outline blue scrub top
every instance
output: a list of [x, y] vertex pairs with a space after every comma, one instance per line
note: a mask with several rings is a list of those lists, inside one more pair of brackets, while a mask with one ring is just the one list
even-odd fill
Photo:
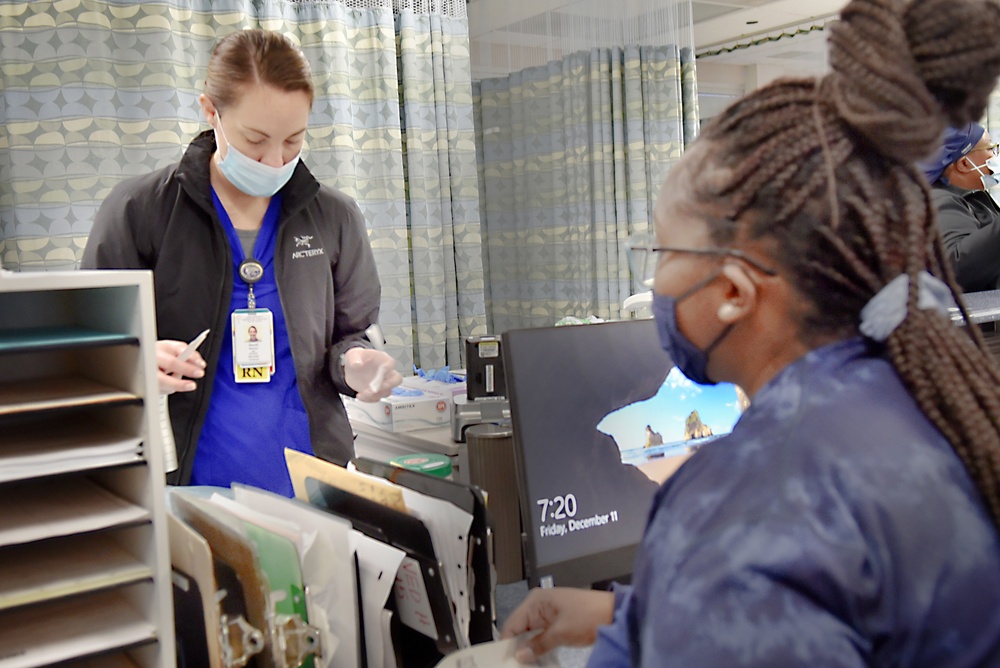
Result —
[[[299, 392], [284, 315], [281, 306], [274, 270], [274, 254], [282, 199], [280, 193], [272, 196], [254, 246], [254, 256], [264, 267], [263, 278], [253, 286], [257, 308], [267, 308], [272, 312], [274, 325], [275, 371], [268, 383], [236, 383], [234, 379], [231, 319], [227, 318], [226, 327], [207, 414], [199, 439], [193, 465], [191, 484], [229, 487], [235, 481], [291, 497], [293, 492], [284, 457], [285, 447], [312, 454], [308, 418]], [[248, 286], [239, 276], [238, 268], [245, 258], [243, 249], [231, 220], [213, 188], [212, 199], [231, 246], [234, 284], [230, 311], [247, 308]]]

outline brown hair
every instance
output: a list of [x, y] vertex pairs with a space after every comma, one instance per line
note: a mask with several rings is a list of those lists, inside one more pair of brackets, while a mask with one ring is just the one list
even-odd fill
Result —
[[907, 317], [884, 343], [890, 359], [921, 409], [953, 446], [986, 502], [995, 524], [1000, 528], [1000, 370], [984, 350], [982, 334], [971, 324], [964, 330], [936, 311], [918, 309], [917, 274], [924, 269], [946, 282], [966, 314], [936, 226], [927, 183], [914, 164], [936, 149], [947, 124], [962, 125], [980, 118], [1000, 70], [1000, 6], [993, 0], [852, 0], [843, 11], [830, 36], [832, 74], [818, 80], [782, 80], [753, 93], [729, 108], [702, 133], [704, 163], [682, 162], [684, 172], [697, 169], [686, 204], [705, 214], [714, 242], [735, 247], [754, 240], [768, 250], [805, 305], [797, 323], [800, 337], [806, 343], [857, 335], [860, 309], [889, 281], [905, 272], [910, 278]]
[[311, 103], [314, 97], [314, 88], [309, 64], [302, 52], [287, 38], [279, 33], [257, 29], [235, 31], [218, 42], [209, 61], [204, 92], [220, 110], [236, 102], [247, 87], [260, 83], [269, 85], [286, 92], [302, 91], [307, 93]]

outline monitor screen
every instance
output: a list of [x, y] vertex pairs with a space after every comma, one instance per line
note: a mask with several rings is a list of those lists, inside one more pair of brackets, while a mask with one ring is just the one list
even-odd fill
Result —
[[653, 320], [630, 320], [595, 324], [513, 330], [502, 334], [506, 377], [517, 456], [522, 518], [525, 535], [525, 566], [530, 584], [588, 586], [629, 577], [654, 493], [695, 448], [731, 431], [747, 401], [734, 385], [700, 386], [691, 383], [674, 367], [660, 346]]

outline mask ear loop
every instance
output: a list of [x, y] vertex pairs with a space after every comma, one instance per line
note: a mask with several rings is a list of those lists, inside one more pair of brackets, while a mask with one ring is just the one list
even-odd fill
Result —
[[983, 178], [990, 176], [993, 174], [987, 174], [983, 172], [983, 167], [989, 168], [987, 164], [982, 166], [976, 165], [967, 155], [962, 158], [968, 160], [973, 169]]
[[[697, 282], [675, 298], [675, 309], [680, 302], [707, 286], [724, 273], [720, 268], [703, 279]], [[720, 333], [702, 352], [705, 356], [706, 360], [711, 353], [724, 339], [730, 332], [734, 325], [730, 322]]]

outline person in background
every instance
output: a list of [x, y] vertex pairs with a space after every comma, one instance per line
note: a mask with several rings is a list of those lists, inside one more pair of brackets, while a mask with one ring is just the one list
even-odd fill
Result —
[[852, 0], [830, 31], [832, 73], [821, 79], [781, 80], [745, 96], [712, 122], [669, 173], [655, 208], [656, 245], [632, 250], [637, 281], [653, 279], [653, 310], [661, 342], [684, 374], [697, 383], [732, 382], [745, 389], [752, 401], [731, 434], [701, 447], [657, 492], [635, 563], [632, 585], [605, 592], [553, 588], [534, 590], [503, 626], [504, 637], [537, 630], [519, 652], [524, 661], [562, 644], [594, 643], [589, 666], [927, 667], [1000, 666], [1000, 370], [985, 351], [979, 330], [953, 325], [947, 310], [963, 301], [935, 224], [928, 185], [915, 163], [933, 151], [947, 123], [958, 127], [980, 117], [1000, 71], [1000, 5], [990, 0]]
[[[158, 333], [157, 358], [161, 393], [170, 393], [169, 408], [180, 467], [167, 478], [171, 483], [226, 486], [238, 482], [292, 496], [283, 453], [286, 446], [343, 465], [354, 455], [353, 436], [340, 393], [371, 402], [387, 395], [401, 380], [392, 357], [374, 349], [363, 332], [378, 320], [380, 285], [362, 214], [353, 199], [317, 181], [300, 159], [314, 93], [310, 69], [304, 55], [284, 36], [259, 29], [235, 32], [219, 41], [210, 60], [200, 109], [211, 128], [193, 139], [179, 163], [118, 184], [99, 208], [84, 254], [83, 268], [153, 270]], [[206, 327], [212, 329], [200, 354], [182, 362], [176, 358], [187, 342]], [[274, 357], [233, 334], [259, 328], [261, 337], [274, 342]]]
[[1000, 289], [1000, 208], [993, 197], [1000, 197], [1000, 190], [989, 191], [989, 187], [999, 182], [992, 174], [1000, 171], [989, 166], [997, 157], [1000, 148], [981, 125], [974, 122], [958, 128], [948, 128], [935, 156], [920, 165], [932, 187], [932, 201], [937, 212], [938, 224], [944, 244], [952, 262], [959, 285], [967, 292]]

